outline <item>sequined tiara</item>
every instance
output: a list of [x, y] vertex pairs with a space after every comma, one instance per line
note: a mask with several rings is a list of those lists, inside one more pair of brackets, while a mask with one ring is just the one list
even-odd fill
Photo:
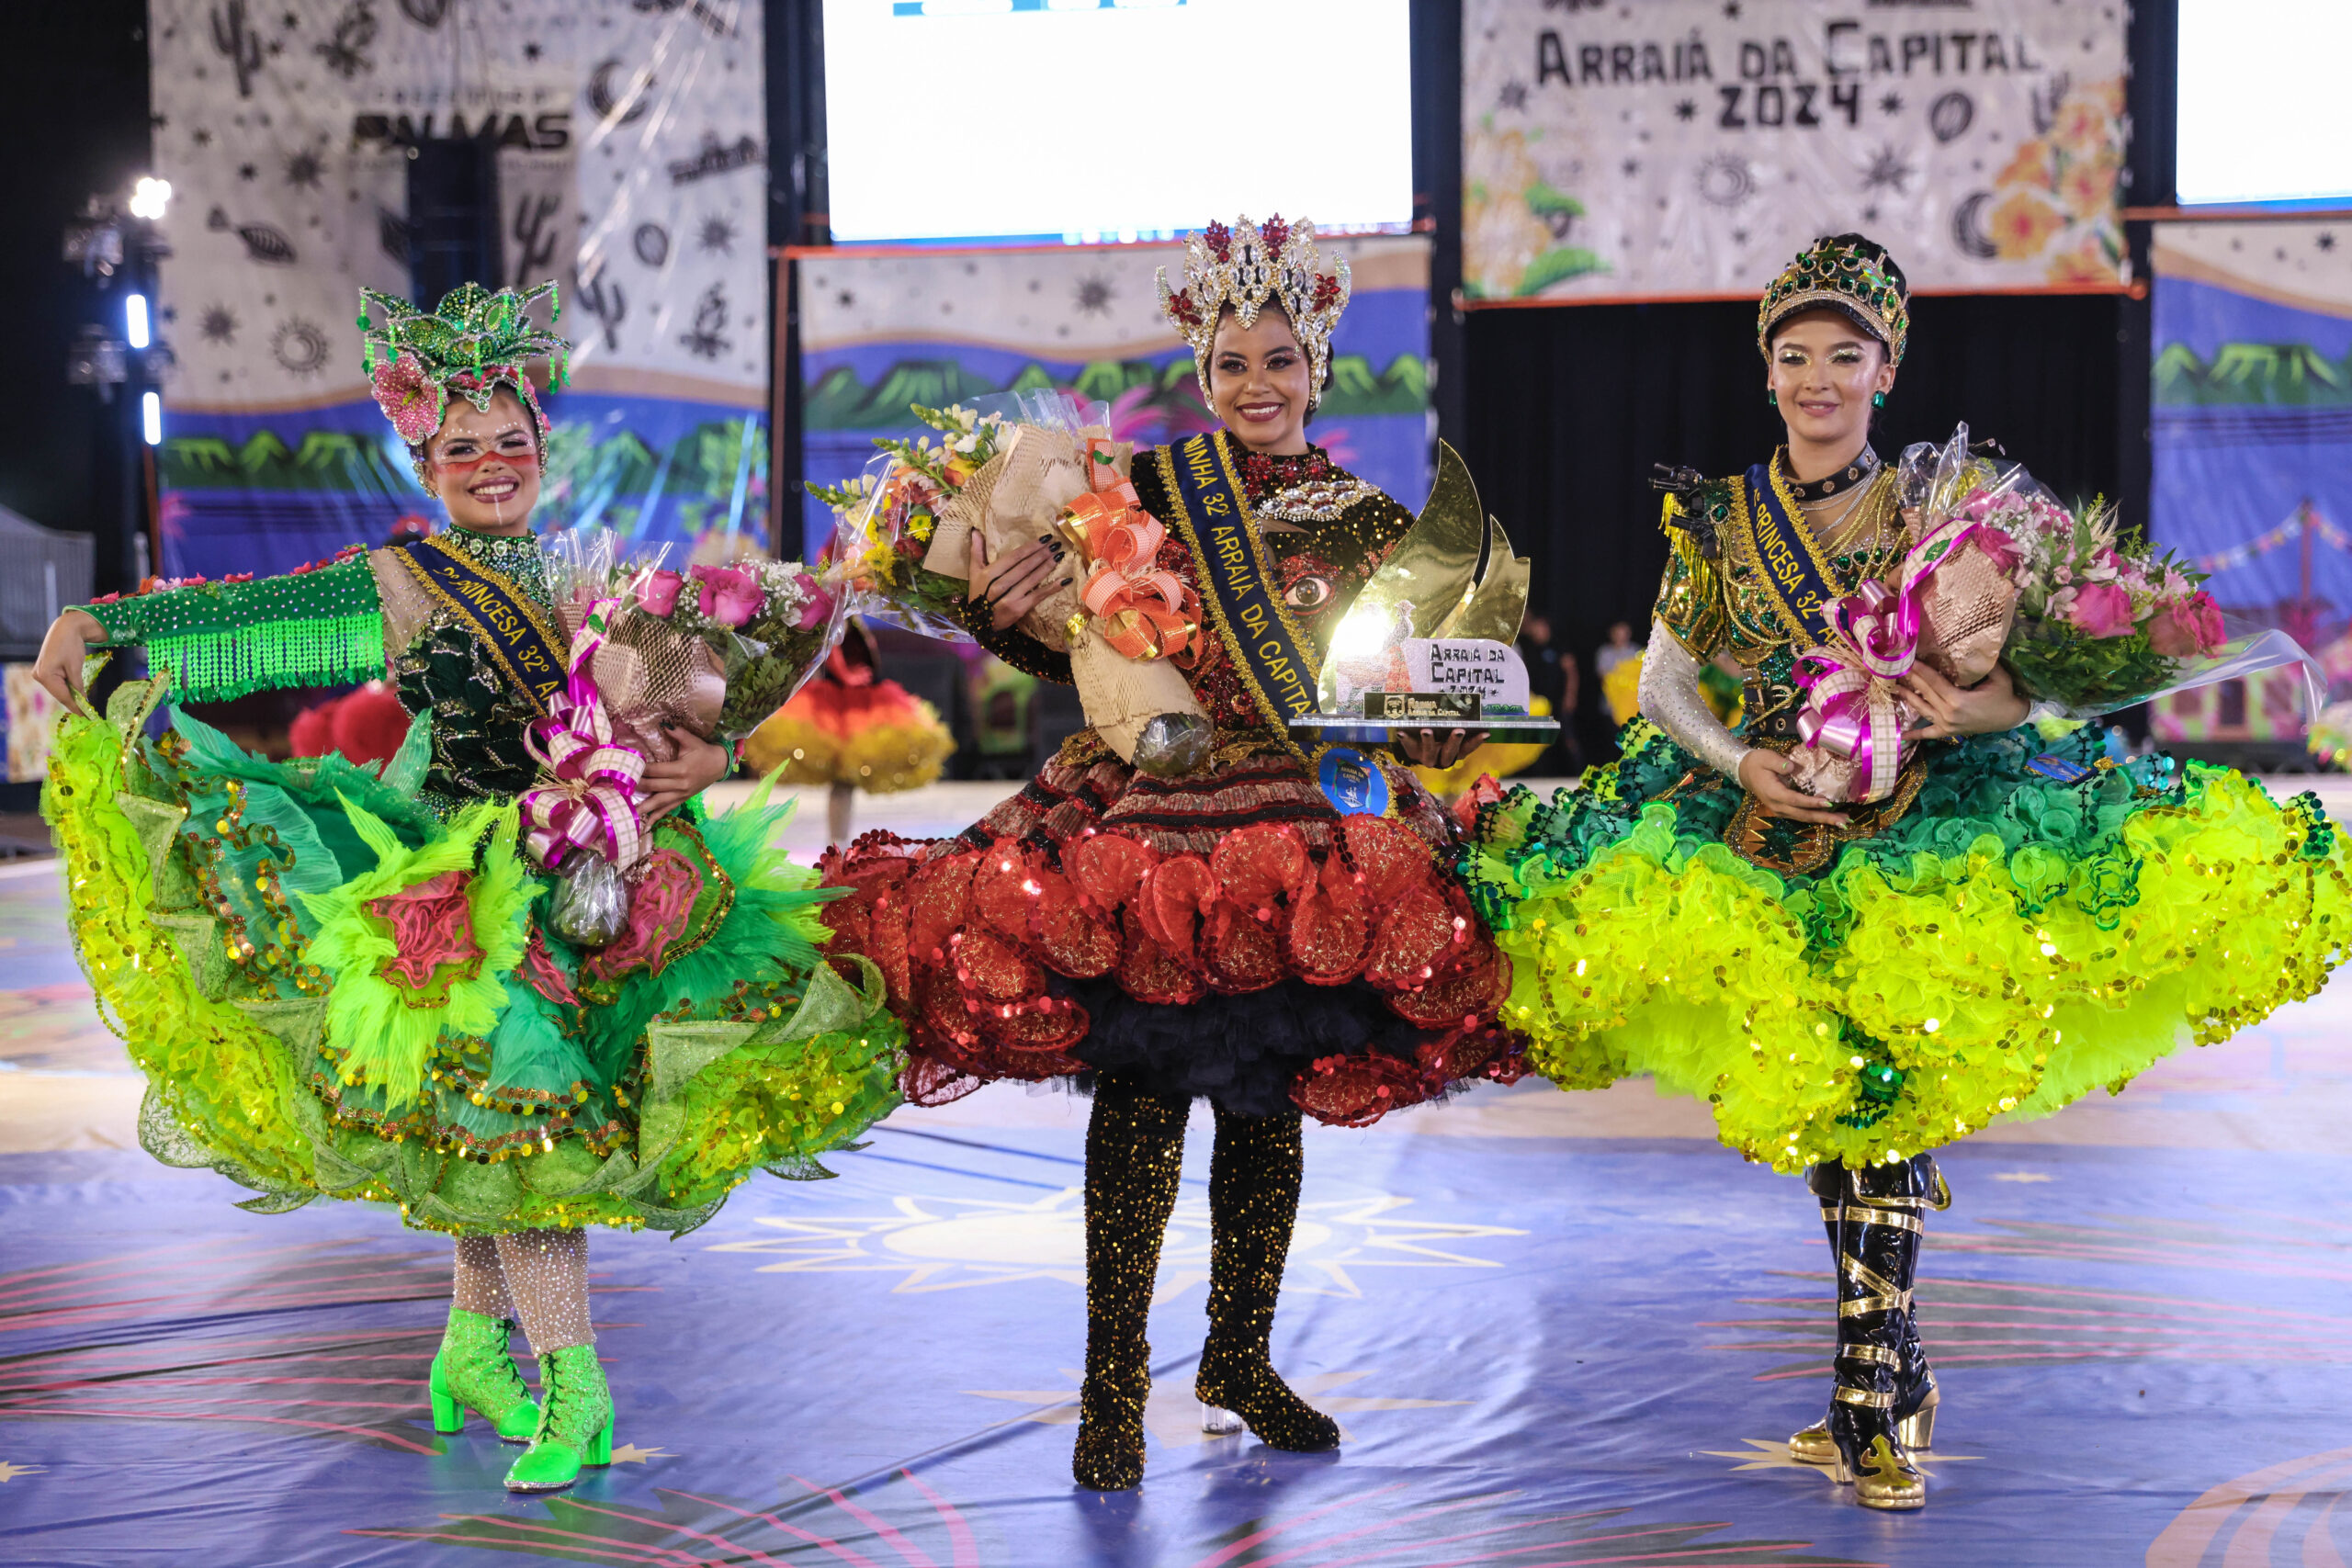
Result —
[[1253, 325], [1260, 310], [1271, 301], [1283, 310], [1311, 362], [1310, 409], [1317, 402], [1329, 366], [1331, 335], [1351, 293], [1351, 270], [1345, 258], [1334, 258], [1329, 270], [1324, 270], [1311, 221], [1286, 222], [1277, 213], [1261, 227], [1241, 216], [1231, 228], [1215, 221], [1189, 237], [1182, 288], [1171, 288], [1166, 268], [1159, 269], [1157, 280], [1162, 311], [1192, 349], [1204, 398], [1209, 397], [1209, 363], [1218, 321], [1228, 308], [1244, 329]]

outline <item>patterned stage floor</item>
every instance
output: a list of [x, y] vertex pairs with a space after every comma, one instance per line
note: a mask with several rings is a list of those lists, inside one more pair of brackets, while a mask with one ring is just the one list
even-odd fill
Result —
[[[490, 1565], [517, 1553], [581, 1563], [976, 1568], [985, 1565], [1510, 1565], [2150, 1564], [2154, 1568], [2339, 1568], [2352, 1553], [2352, 1304], [2345, 1129], [2352, 1121], [2351, 991], [2341, 987], [2233, 1043], [2167, 1062], [2123, 1097], [1974, 1139], [1947, 1160], [1958, 1206], [1931, 1222], [1921, 1317], [1946, 1390], [1928, 1509], [1894, 1517], [1858, 1510], [1781, 1444], [1825, 1397], [1829, 1258], [1803, 1189], [1716, 1148], [1693, 1109], [1628, 1085], [1603, 1096], [1496, 1089], [1364, 1133], [1310, 1132], [1307, 1190], [1276, 1339], [1279, 1364], [1348, 1430], [1339, 1454], [1299, 1457], [1198, 1433], [1188, 1386], [1203, 1325], [1206, 1128], [1197, 1131], [1160, 1282], [1149, 1478], [1138, 1494], [1096, 1496], [1067, 1479], [1083, 1325], [1078, 1191], [1083, 1103], [999, 1089], [942, 1112], [901, 1111], [826, 1183], [747, 1187], [711, 1226], [681, 1241], [597, 1235], [595, 1316], [620, 1409], [614, 1466], [556, 1499], [512, 1499], [496, 1485], [509, 1451], [481, 1429], [435, 1439], [422, 1390], [447, 1288], [447, 1245], [345, 1204], [248, 1216], [218, 1178], [163, 1169], [125, 1144], [135, 1089], [62, 945], [54, 874], [31, 866], [0, 879], [0, 1563]], [[960, 795], [892, 807], [901, 831], [974, 813]]]

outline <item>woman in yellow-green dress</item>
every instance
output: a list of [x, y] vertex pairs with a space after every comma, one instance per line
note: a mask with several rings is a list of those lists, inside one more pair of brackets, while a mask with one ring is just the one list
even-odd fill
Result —
[[[1564, 1088], [1592, 1088], [1637, 1073], [1710, 1102], [1724, 1143], [1781, 1170], [1807, 1170], [1838, 1261], [1838, 1348], [1829, 1414], [1792, 1440], [1797, 1458], [1835, 1466], [1867, 1506], [1919, 1507], [1926, 1487], [1909, 1451], [1930, 1444], [1938, 1393], [1912, 1317], [1911, 1294], [1926, 1212], [1950, 1201], [1930, 1153], [2001, 1118], [2048, 1114], [2098, 1087], [2115, 1089], [2180, 1043], [2217, 1042], [2323, 986], [2352, 926], [2341, 847], [2313, 796], [2279, 805], [2237, 772], [2157, 757], [2109, 763], [2090, 729], [2046, 739], [2006, 669], [1962, 689], [1920, 664], [1903, 681], [1904, 698], [1921, 716], [1890, 794], [1871, 805], [1832, 805], [1792, 784], [1789, 755], [1801, 742], [1799, 656], [1828, 638], [1822, 612], [1893, 569], [1911, 542], [1895, 474], [1869, 446], [1871, 415], [1894, 388], [1910, 324], [1902, 270], [1875, 243], [1849, 234], [1815, 242], [1765, 292], [1757, 335], [1787, 445], [1743, 475], [1706, 482], [1688, 475], [1665, 508], [1670, 548], [1623, 759], [1546, 805], [1521, 788], [1487, 809], [1462, 863], [1515, 974], [1505, 1018], [1532, 1037], [1531, 1061]], [[1702, 698], [1702, 670], [1726, 650], [1746, 673], [1739, 728], [1727, 727]]]

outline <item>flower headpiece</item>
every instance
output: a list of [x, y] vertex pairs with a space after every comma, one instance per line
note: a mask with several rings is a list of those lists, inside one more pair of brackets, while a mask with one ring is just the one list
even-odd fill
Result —
[[1182, 289], [1171, 288], [1165, 267], [1158, 271], [1158, 288], [1162, 312], [1193, 349], [1203, 397], [1210, 397], [1208, 367], [1216, 327], [1223, 310], [1230, 307], [1242, 328], [1252, 326], [1261, 309], [1271, 300], [1283, 311], [1311, 362], [1310, 410], [1318, 402], [1329, 363], [1331, 334], [1351, 292], [1351, 269], [1345, 258], [1335, 258], [1331, 270], [1323, 271], [1311, 221], [1287, 223], [1276, 214], [1261, 228], [1244, 216], [1230, 229], [1216, 221], [1189, 236]]
[[[529, 410], [537, 426], [540, 469], [545, 470], [548, 423], [525, 369], [528, 359], [548, 359], [551, 389], [567, 384], [570, 344], [551, 330], [561, 310], [557, 284], [551, 280], [524, 293], [508, 288], [494, 292], [470, 281], [450, 291], [429, 311], [380, 291], [362, 288], [363, 369], [369, 374], [375, 399], [404, 441], [417, 447], [440, 428], [452, 390], [485, 412], [500, 386], [509, 387]], [[543, 298], [550, 302], [549, 328], [544, 330], [529, 320], [528, 309]], [[421, 484], [426, 480], [424, 460], [414, 461]]]
[[1891, 364], [1900, 366], [1908, 329], [1907, 284], [1900, 268], [1882, 246], [1856, 233], [1820, 238], [1789, 265], [1764, 292], [1758, 314], [1758, 352], [1768, 354], [1771, 332], [1782, 320], [1803, 310], [1820, 308], [1836, 309], [1886, 345]]

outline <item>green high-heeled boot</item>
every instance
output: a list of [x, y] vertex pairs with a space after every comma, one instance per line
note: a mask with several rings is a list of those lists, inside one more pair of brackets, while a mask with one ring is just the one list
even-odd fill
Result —
[[486, 1316], [452, 1306], [443, 1340], [432, 1361], [428, 1382], [435, 1432], [452, 1435], [463, 1430], [465, 1412], [469, 1407], [492, 1422], [502, 1441], [526, 1443], [537, 1427], [540, 1413], [511, 1353], [508, 1340], [515, 1325], [508, 1320]]
[[607, 1384], [593, 1346], [574, 1346], [539, 1356], [540, 1383], [546, 1401], [530, 1447], [514, 1462], [505, 1478], [506, 1489], [519, 1493], [550, 1492], [571, 1485], [583, 1467], [610, 1464], [614, 1408]]

